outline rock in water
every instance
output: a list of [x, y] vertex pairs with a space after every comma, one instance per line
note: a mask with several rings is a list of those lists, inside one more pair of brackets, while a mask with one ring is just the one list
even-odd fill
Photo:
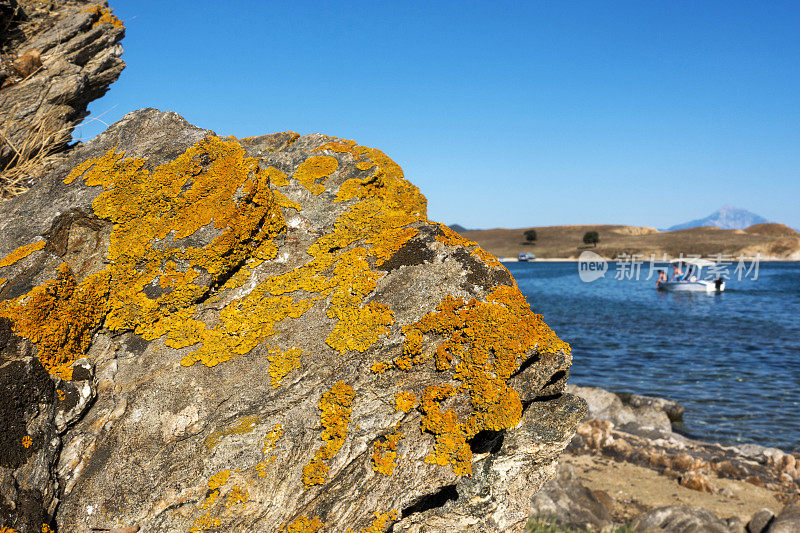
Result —
[[383, 531], [521, 531], [527, 518], [533, 493], [555, 474], [555, 459], [569, 441], [585, 411], [583, 400], [562, 393], [571, 361], [569, 349], [531, 309], [508, 272], [492, 255], [426, 216], [426, 200], [392, 160], [378, 150], [327, 136], [282, 133], [238, 140], [193, 127], [176, 114], [147, 109], [126, 116], [42, 178], [33, 191], [9, 201], [0, 218], [0, 338], [3, 390], [11, 386], [15, 408], [3, 412], [0, 442], [3, 452], [0, 524], [24, 530], [54, 520], [60, 531], [141, 526], [143, 531]]

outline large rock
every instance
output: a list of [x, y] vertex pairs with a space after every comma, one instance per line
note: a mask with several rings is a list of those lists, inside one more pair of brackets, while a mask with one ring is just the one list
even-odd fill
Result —
[[683, 411], [679, 404], [658, 398], [653, 398], [629, 394], [621, 396], [600, 388], [569, 385], [567, 391], [582, 398], [587, 402], [589, 418], [610, 421], [616, 426], [631, 431], [642, 430], [654, 430], [667, 433], [672, 431], [671, 417], [677, 421], [682, 417]]
[[634, 531], [651, 532], [660, 531], [674, 533], [730, 533], [731, 529], [728, 523], [720, 519], [712, 512], [698, 507], [682, 506], [669, 506], [655, 509], [641, 515], [631, 523], [631, 527]]
[[345, 531], [521, 531], [527, 518], [532, 495], [555, 474], [556, 459], [585, 413], [584, 401], [563, 392], [571, 361], [568, 349], [529, 307], [507, 270], [493, 257], [449, 229], [426, 218], [425, 199], [382, 152], [322, 135], [275, 134], [236, 141], [190, 125], [177, 115], [149, 109], [130, 114], [93, 141], [77, 149], [26, 194], [8, 202], [0, 219], [0, 354], [2, 389], [12, 391], [1, 421], [0, 524], [31, 532], [47, 523], [66, 531], [140, 525], [144, 531], [278, 531]]
[[769, 524], [767, 531], [770, 533], [795, 533], [800, 531], [800, 499], [796, 499], [785, 506], [781, 512]]
[[70, 141], [73, 128], [86, 117], [88, 104], [103, 95], [120, 74], [125, 65], [121, 58], [122, 47], [118, 44], [125, 34], [120, 20], [113, 16], [106, 3], [86, 0], [58, 0], [46, 3], [30, 0], [5, 0], [5, 9], [0, 3], [0, 28], [4, 28], [1, 46], [3, 59], [0, 65], [0, 186], [0, 197], [14, 194], [30, 185], [47, 156], [63, 151]]
[[556, 477], [545, 485], [533, 498], [532, 516], [546, 522], [553, 521], [564, 527], [595, 531], [599, 531], [610, 528], [613, 523], [610, 511], [590, 489], [581, 484], [572, 466], [568, 465], [559, 465]]

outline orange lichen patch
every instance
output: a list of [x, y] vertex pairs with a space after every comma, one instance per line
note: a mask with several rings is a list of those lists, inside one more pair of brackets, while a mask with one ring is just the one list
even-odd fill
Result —
[[4, 527], [0, 527], [0, 533], [18, 533], [17, 530], [7, 526], [2, 526]]
[[396, 403], [396, 410], [406, 413], [417, 406], [417, 401], [416, 396], [412, 393], [408, 391], [402, 391], [402, 392], [395, 394], [394, 398]]
[[397, 427], [395, 433], [386, 435], [384, 439], [376, 441], [373, 445], [373, 452], [372, 456], [373, 466], [373, 470], [387, 476], [392, 474], [397, 464], [395, 460], [398, 457], [397, 452], [397, 445], [404, 435]]
[[313, 156], [306, 159], [298, 168], [292, 177], [297, 180], [314, 195], [320, 195], [325, 189], [325, 181], [338, 167], [338, 160], [329, 156]]
[[57, 389], [57, 393], [59, 400], [63, 401], [66, 397], [66, 395], [64, 391], [60, 389]]
[[[131, 328], [148, 340], [169, 333], [172, 344], [188, 345], [206, 340], [205, 327], [190, 319], [193, 303], [207, 291], [206, 287], [192, 282], [202, 271], [217, 279], [251, 257], [263, 259], [274, 256], [278, 249], [268, 241], [284, 227], [283, 218], [268, 185], [268, 173], [261, 173], [256, 159], [245, 156], [244, 150], [237, 142], [210, 136], [194, 145], [173, 161], [147, 171], [143, 159], [125, 159], [113, 149], [100, 157], [77, 166], [64, 182], [69, 182], [82, 176], [87, 186], [103, 185], [104, 191], [93, 203], [94, 213], [113, 222], [109, 258], [112, 283], [106, 326], [113, 330]], [[168, 247], [170, 242], [190, 236], [201, 228], [211, 225], [221, 233], [205, 247]], [[154, 300], [144, 295], [144, 286], [165, 275], [169, 290]], [[245, 352], [239, 351], [223, 355], [223, 360]], [[206, 355], [207, 362], [215, 364], [220, 360]], [[224, 342], [215, 349], [227, 348]]]
[[[231, 470], [223, 470], [211, 476], [207, 484], [208, 493], [204, 501], [199, 508], [203, 510], [209, 509], [217, 500], [220, 494], [220, 490], [227, 482], [231, 474]], [[219, 518], [212, 516], [210, 512], [206, 512], [197, 518], [194, 522], [190, 532], [195, 533], [217, 528], [222, 524]]]
[[[537, 314], [532, 313], [524, 297], [517, 288], [501, 285], [491, 291], [487, 302], [469, 301], [448, 296], [431, 312], [415, 323], [402, 327], [406, 340], [402, 355], [391, 361], [398, 369], [407, 370], [433, 356], [437, 370], [452, 372], [452, 377], [463, 384], [457, 388], [447, 384], [427, 387], [418, 406], [422, 414], [421, 429], [435, 435], [434, 450], [426, 460], [435, 464], [450, 464], [457, 475], [471, 474], [471, 452], [466, 441], [482, 430], [500, 430], [517, 425], [523, 409], [517, 392], [506, 383], [530, 350], [542, 353], [570, 352], [569, 345], [559, 339]], [[474, 411], [462, 421], [453, 409], [442, 411], [441, 402], [461, 392], [468, 392]], [[425, 354], [422, 348], [425, 335], [444, 337], [433, 354]], [[373, 364], [373, 370], [380, 371], [386, 367], [377, 368]]]
[[27, 338], [38, 345], [38, 357], [43, 366], [52, 374], [69, 381], [72, 375], [71, 362], [83, 355], [91, 340], [91, 335], [105, 314], [108, 280], [101, 275], [95, 275], [89, 278], [92, 282], [79, 287], [73, 274], [65, 262], [58, 267], [56, 279], [47, 282], [15, 300], [0, 302], [0, 317], [9, 318], [13, 323], [14, 333]]
[[20, 247], [10, 253], [2, 259], [0, 261], [0, 268], [10, 266], [39, 250], [43, 249], [46, 243], [43, 239]]
[[249, 494], [247, 490], [238, 486], [234, 486], [228, 494], [225, 503], [226, 507], [241, 503], [247, 503], [249, 500]]
[[288, 177], [285, 173], [274, 167], [270, 166], [262, 171], [271, 184], [277, 187], [282, 187], [288, 185], [289, 181]]
[[42, 530], [41, 528], [42, 533], [55, 533], [48, 525], [43, 523], [42, 526]]
[[301, 205], [297, 202], [291, 200], [278, 190], [274, 190], [273, 193], [277, 205], [284, 208], [289, 208], [294, 209], [297, 211], [301, 211]]
[[304, 354], [300, 349], [295, 347], [285, 350], [275, 347], [270, 347], [267, 359], [270, 361], [269, 372], [273, 388], [277, 388], [282, 380], [291, 370], [300, 368], [300, 356]]
[[25, 435], [22, 439], [22, 444], [24, 448], [29, 448], [32, 444], [33, 443], [32, 439], [29, 435]]
[[283, 434], [283, 426], [280, 424], [275, 424], [272, 430], [266, 434], [261, 454], [265, 456], [265, 460], [258, 463], [255, 467], [258, 477], [262, 478], [267, 476], [266, 468], [272, 464], [273, 464], [277, 457], [278, 456], [268, 455], [275, 449], [277, 442]]
[[[392, 510], [388, 512], [382, 513], [374, 512], [374, 518], [371, 525], [361, 529], [359, 533], [384, 533], [391, 522], [400, 519], [400, 513], [396, 510]], [[346, 533], [355, 533], [352, 529], [348, 529]]]
[[113, 14], [111, 9], [106, 6], [99, 5], [97, 6], [92, 6], [83, 10], [83, 12], [89, 12], [97, 14], [100, 18], [92, 25], [95, 27], [105, 23], [111, 24], [115, 27], [124, 27], [123, 22]]
[[438, 223], [439, 228], [443, 234], [436, 236], [436, 240], [448, 246], [460, 246], [471, 247], [476, 245], [476, 243], [465, 238], [444, 224]]
[[194, 521], [192, 528], [190, 529], [190, 533], [198, 533], [206, 531], [210, 531], [220, 527], [221, 523], [221, 519], [214, 517], [209, 513], [205, 513]]
[[230, 436], [247, 434], [252, 432], [260, 421], [259, 417], [255, 415], [250, 415], [241, 418], [238, 422], [227, 428], [213, 432], [206, 438], [205, 443], [207, 449], [210, 450], [217, 446], [224, 438]]
[[508, 272], [507, 268], [492, 254], [488, 252], [479, 246], [470, 254], [478, 257], [491, 268], [502, 268]]
[[323, 428], [321, 439], [326, 443], [317, 450], [314, 457], [303, 469], [303, 482], [306, 488], [323, 483], [326, 477], [330, 467], [323, 462], [332, 459], [342, 446], [346, 437], [349, 423], [352, 403], [354, 396], [353, 387], [341, 381], [334, 384], [331, 390], [323, 394], [319, 402], [319, 408], [321, 412], [321, 421]]
[[300, 516], [290, 523], [282, 525], [281, 531], [285, 531], [288, 533], [317, 533], [325, 524], [317, 517], [308, 518], [307, 516]]

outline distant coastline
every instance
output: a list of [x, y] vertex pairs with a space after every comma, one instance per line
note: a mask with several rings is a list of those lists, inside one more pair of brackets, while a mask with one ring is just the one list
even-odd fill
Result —
[[[646, 227], [615, 225], [587, 225], [553, 226], [510, 229], [461, 230], [461, 235], [476, 242], [483, 248], [505, 261], [513, 261], [522, 253], [534, 254], [537, 261], [576, 261], [583, 251], [588, 250], [610, 260], [634, 256], [646, 262], [653, 255], [657, 261], [691, 255], [714, 259], [719, 255], [731, 261], [741, 257], [758, 257], [764, 261], [800, 261], [800, 233], [786, 225], [774, 223], [755, 224], [743, 230], [729, 230], [712, 227], [706, 227], [669, 231], [659, 231], [654, 228]], [[594, 246], [583, 244], [583, 236], [590, 231], [596, 231], [599, 235], [599, 242]], [[524, 233], [531, 229], [536, 231], [536, 241], [527, 243]]]

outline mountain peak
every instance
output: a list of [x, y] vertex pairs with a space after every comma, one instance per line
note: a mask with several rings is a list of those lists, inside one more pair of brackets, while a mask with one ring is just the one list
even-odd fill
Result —
[[707, 226], [714, 226], [723, 229], [744, 229], [753, 225], [769, 222], [766, 218], [751, 212], [745, 209], [731, 206], [726, 204], [716, 211], [706, 217], [679, 224], [668, 228], [669, 231]]

